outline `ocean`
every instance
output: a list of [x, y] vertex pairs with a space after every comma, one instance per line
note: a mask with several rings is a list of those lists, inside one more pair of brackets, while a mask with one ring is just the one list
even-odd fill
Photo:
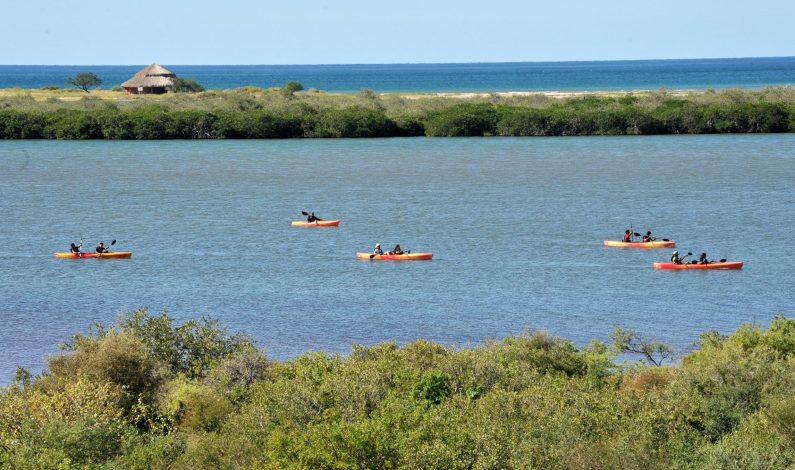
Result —
[[[333, 92], [355, 92], [365, 87], [378, 92], [457, 92], [566, 91], [653, 90], [662, 88], [695, 90], [735, 88], [756, 88], [795, 84], [795, 57], [758, 58], [553, 62], [429, 64], [317, 65], [181, 65], [161, 64], [183, 78], [193, 78], [209, 89], [225, 89], [245, 86], [278, 87], [296, 79], [307, 89], [313, 88]], [[93, 72], [103, 80], [103, 89], [122, 84], [145, 65], [83, 65], [61, 66], [33, 65], [0, 65], [0, 88], [39, 88], [47, 86], [65, 86], [65, 80], [82, 72]]]

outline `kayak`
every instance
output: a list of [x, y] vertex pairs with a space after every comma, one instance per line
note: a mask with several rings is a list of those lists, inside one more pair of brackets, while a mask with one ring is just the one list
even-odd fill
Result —
[[433, 255], [430, 253], [406, 253], [398, 255], [394, 254], [388, 254], [374, 255], [371, 253], [367, 253], [357, 252], [357, 259], [364, 260], [393, 260], [397, 261], [410, 260], [431, 260]]
[[655, 262], [652, 266], [656, 269], [701, 269], [725, 270], [734, 269], [741, 269], [743, 266], [743, 262], [737, 261], [729, 261], [727, 262], [711, 262], [707, 264], [677, 264], [669, 262]]
[[662, 248], [675, 247], [675, 241], [667, 241], [659, 240], [648, 242], [628, 242], [609, 240], [605, 240], [603, 245], [610, 247], [623, 247], [652, 248]]
[[340, 220], [324, 220], [311, 222], [303, 221], [292, 221], [291, 224], [292, 226], [305, 227], [334, 227], [339, 226]]
[[82, 259], [95, 258], [130, 258], [132, 254], [131, 252], [116, 252], [102, 253], [88, 252], [82, 253], [60, 252], [55, 252], [53, 257], [60, 258]]

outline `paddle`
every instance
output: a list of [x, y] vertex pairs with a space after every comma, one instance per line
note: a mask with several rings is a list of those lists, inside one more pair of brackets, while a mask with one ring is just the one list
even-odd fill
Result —
[[688, 252], [686, 255], [679, 259], [681, 264], [687, 264], [685, 263], [684, 262], [685, 258], [692, 255], [692, 252]]

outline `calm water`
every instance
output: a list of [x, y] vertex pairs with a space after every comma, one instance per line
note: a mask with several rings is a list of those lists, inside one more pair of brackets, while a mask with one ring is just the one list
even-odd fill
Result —
[[[212, 313], [234, 330], [249, 331], [273, 358], [288, 358], [307, 350], [348, 351], [351, 344], [422, 338], [466, 345], [538, 327], [580, 342], [606, 337], [615, 325], [629, 326], [685, 349], [704, 330], [730, 331], [743, 322], [767, 322], [775, 313], [795, 314], [795, 254], [791, 243], [795, 206], [795, 135], [733, 136], [319, 140], [178, 142], [77, 142], [33, 141], [0, 143], [0, 351], [0, 382], [7, 382], [18, 364], [38, 370], [58, 343], [95, 321], [112, 322], [119, 311], [146, 305], [184, 319]], [[658, 236], [676, 239], [681, 250], [746, 261], [745, 270], [733, 272], [658, 272], [650, 264], [668, 257], [671, 250], [621, 250], [601, 247], [603, 238], [618, 238], [630, 222], [638, 232], [650, 226]], [[87, 244], [118, 239], [116, 248], [135, 252], [131, 260], [55, 260], [50, 254], [83, 236]], [[356, 261], [355, 251], [371, 249], [375, 242], [435, 253], [434, 261], [397, 263]], [[302, 229], [289, 226], [306, 208], [343, 221], [339, 229]]]
[[[296, 79], [306, 87], [338, 92], [351, 92], [366, 87], [381, 92], [533, 91], [584, 91], [657, 89], [661, 87], [672, 89], [698, 89], [740, 87], [747, 88], [795, 84], [795, 57], [772, 58], [660, 60], [449, 64], [308, 65], [174, 66], [163, 64], [180, 76], [195, 79], [208, 88], [234, 88], [242, 86], [276, 87]], [[106, 66], [30, 66], [0, 65], [0, 87], [39, 88], [45, 86], [65, 86], [65, 80], [81, 72], [92, 71], [102, 79], [105, 89], [120, 84], [141, 69], [144, 65]]]

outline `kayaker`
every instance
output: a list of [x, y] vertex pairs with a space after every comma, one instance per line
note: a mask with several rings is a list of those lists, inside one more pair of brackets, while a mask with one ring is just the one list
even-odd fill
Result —
[[393, 249], [392, 254], [399, 255], [405, 254], [404, 253], [404, 252], [400, 246], [399, 244], [396, 244], [395, 248]]
[[645, 243], [654, 241], [655, 239], [655, 238], [651, 236], [651, 231], [647, 231], [645, 235], [643, 236], [642, 241], [643, 242]]
[[381, 244], [379, 243], [378, 242], [375, 246], [373, 253], [375, 255], [381, 255], [383, 254], [383, 250], [381, 248]]
[[307, 217], [307, 221], [310, 222], [321, 221], [324, 220], [315, 216], [314, 212], [311, 212]]
[[698, 264], [703, 264], [705, 265], [710, 263], [710, 262], [707, 258], [707, 257], [706, 253], [701, 253], [701, 255], [699, 257]]
[[632, 233], [630, 230], [626, 230], [623, 238], [623, 242], [632, 242]]
[[82, 242], [79, 246], [73, 243], [71, 243], [70, 248], [70, 252], [75, 254], [79, 254], [82, 246]]
[[675, 264], [682, 264], [683, 259], [679, 257], [679, 253], [678, 251], [674, 251], [671, 257], [671, 262]]
[[99, 254], [106, 253], [108, 252], [107, 248], [105, 247], [104, 242], [100, 242], [95, 251]]

